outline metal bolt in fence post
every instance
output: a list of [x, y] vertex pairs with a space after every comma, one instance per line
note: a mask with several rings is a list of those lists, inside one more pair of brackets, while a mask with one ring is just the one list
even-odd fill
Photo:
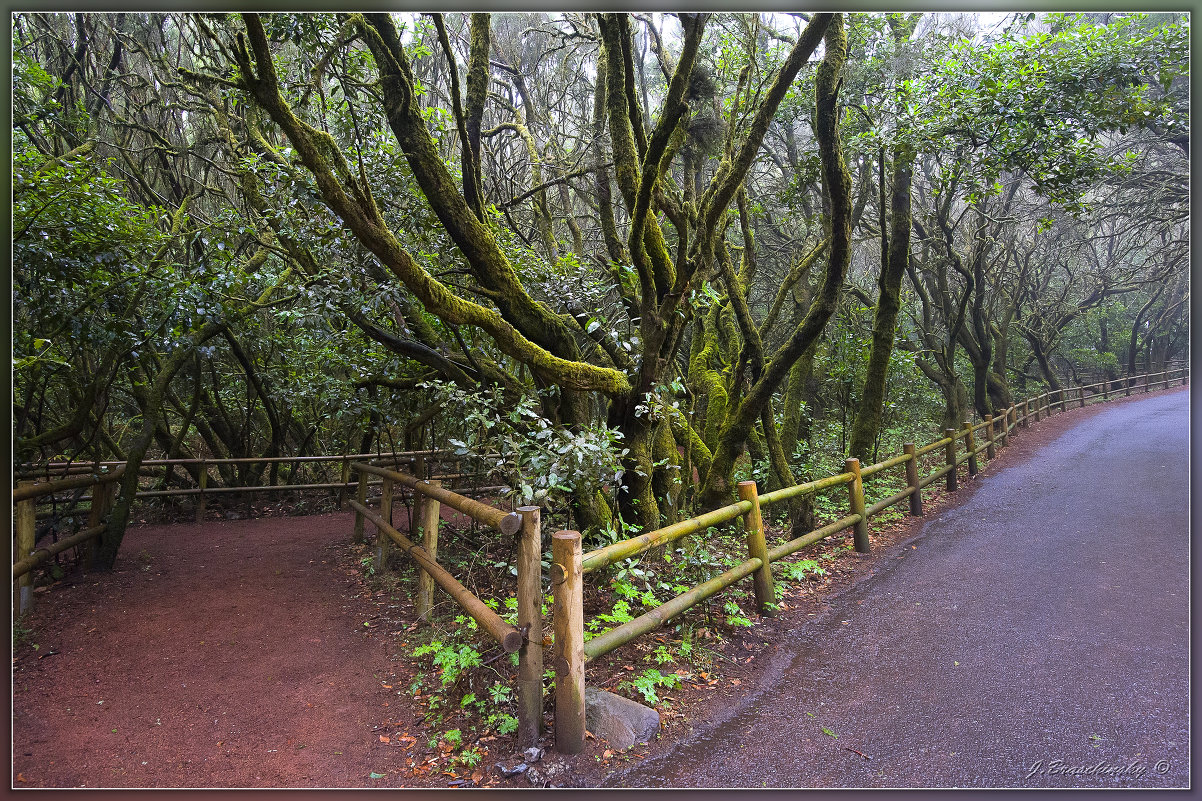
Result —
[[986, 426], [985, 428], [987, 440], [986, 449], [986, 454], [987, 460], [992, 460], [996, 457], [994, 419], [992, 414], [986, 414], [985, 419]]
[[195, 514], [195, 523], [202, 523], [204, 519], [206, 503], [205, 491], [207, 487], [208, 478], [207, 465], [206, 460], [202, 458], [200, 461], [198, 479], [198, 499]]
[[[414, 508], [414, 515], [418, 517], [419, 524], [417, 528], [421, 531], [421, 546], [433, 561], [437, 562], [438, 534], [440, 515], [440, 501], [422, 494], [420, 503]], [[418, 571], [418, 591], [415, 605], [417, 617], [424, 620], [428, 618], [433, 604], [433, 595], [435, 584], [432, 577], [422, 569]], [[441, 487], [441, 480], [430, 480], [426, 482], [432, 487]]]
[[848, 458], [845, 463], [845, 472], [850, 472], [854, 474], [854, 480], [848, 485], [851, 513], [860, 516], [860, 520], [853, 526], [853, 541], [856, 552], [865, 553], [870, 549], [868, 533], [868, 525], [859, 458]]
[[911, 491], [909, 498], [910, 514], [914, 516], [922, 516], [923, 512], [919, 483], [917, 464], [916, 448], [915, 443], [903, 443], [903, 452], [910, 457], [906, 462], [906, 476], [907, 484]]
[[965, 420], [962, 426], [962, 435], [965, 442], [965, 446], [968, 456], [968, 473], [970, 477], [976, 475], [978, 471], [978, 463], [974, 438], [971, 424]]
[[[375, 562], [377, 571], [383, 572], [387, 570], [392, 544], [390, 537], [384, 532], [377, 528], [375, 539]], [[392, 511], [393, 489], [394, 483], [392, 479], [384, 478], [382, 484], [382, 490], [380, 506], [380, 515], [390, 526], [392, 523]]]
[[[35, 499], [31, 498], [17, 502], [16, 507], [14, 525], [16, 537], [14, 563], [31, 555], [36, 543], [36, 522]], [[33, 572], [29, 570], [17, 579], [15, 590], [14, 605], [18, 615], [25, 615], [33, 609]], [[31, 481], [20, 481], [17, 487], [25, 487], [36, 483]]]
[[543, 632], [542, 615], [541, 514], [539, 506], [524, 506], [517, 509], [522, 519], [522, 526], [518, 533], [517, 552], [517, 608], [519, 629], [525, 633], [525, 639], [519, 652], [518, 677], [518, 747], [524, 748], [536, 745], [539, 736], [542, 716]]
[[945, 452], [947, 464], [950, 469], [946, 475], [946, 487], [947, 491], [955, 491], [957, 487], [956, 444], [957, 441], [955, 429], [944, 429], [944, 438], [949, 440], [945, 447]]
[[758, 496], [758, 489], [755, 481], [749, 480], [738, 483], [738, 493], [740, 500], [750, 501], [752, 507], [744, 516], [743, 520], [747, 546], [750, 557], [761, 559], [761, 566], [753, 575], [754, 593], [759, 614], [769, 614], [776, 600], [774, 586], [767, 549], [764, 529]]
[[567, 754], [576, 754], [583, 750], [585, 730], [585, 664], [583, 644], [583, 586], [581, 538], [578, 531], [559, 531], [552, 535], [552, 585], [554, 597], [553, 615], [555, 684], [555, 743], [557, 751]]

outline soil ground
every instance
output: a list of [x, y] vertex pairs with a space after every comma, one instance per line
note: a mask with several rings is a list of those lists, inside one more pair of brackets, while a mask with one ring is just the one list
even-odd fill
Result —
[[[755, 690], [774, 648], [836, 596], [899, 554], [918, 533], [922, 517], [871, 528], [872, 551], [865, 555], [842, 551], [823, 580], [794, 586], [776, 616], [714, 641], [715, 670], [666, 694], [661, 735], [650, 745], [616, 753], [592, 738], [583, 753], [569, 759], [550, 750], [533, 772], [504, 780], [493, 764], [513, 759], [507, 737], [494, 742], [480, 767], [467, 775], [448, 768], [445, 754], [424, 750], [420, 705], [407, 691], [416, 667], [401, 659], [397, 646], [415, 619], [408, 599], [392, 605], [366, 586], [358, 561], [364, 550], [350, 544], [351, 513], [168, 525], [131, 526], [111, 573], [72, 574], [36, 592], [36, 609], [21, 624], [29, 632], [13, 640], [13, 787], [282, 787], [331, 788], [561, 785], [598, 786], [626, 763], [666, 752], [695, 726]], [[1069, 410], [1020, 430], [983, 472], [1018, 463], [1073, 424], [1120, 401]], [[623, 675], [630, 645], [589, 667], [589, 684], [614, 688]], [[927, 515], [961, 496], [924, 492]]]

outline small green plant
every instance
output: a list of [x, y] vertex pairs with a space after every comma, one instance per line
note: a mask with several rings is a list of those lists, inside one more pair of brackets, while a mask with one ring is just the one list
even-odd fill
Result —
[[454, 767], [466, 768], [468, 769], [476, 767], [481, 761], [483, 757], [483, 750], [477, 746], [469, 746], [453, 757], [450, 764]]
[[457, 644], [453, 643], [445, 645], [439, 640], [435, 640], [430, 643], [414, 649], [413, 656], [418, 657], [433, 654], [432, 663], [439, 671], [442, 688], [447, 688], [455, 684], [463, 673], [472, 668], [483, 664], [480, 653], [468, 643]]
[[375, 561], [374, 557], [371, 554], [360, 559], [360, 564], [366, 576], [370, 577], [374, 576], [376, 572]]
[[727, 600], [724, 605], [724, 610], [727, 614], [726, 621], [726, 625], [734, 627], [751, 627], [753, 624], [751, 620], [742, 614], [742, 610], [734, 600]]
[[494, 729], [498, 734], [503, 735], [511, 733], [517, 730], [518, 726], [518, 720], [514, 716], [507, 713], [492, 713], [486, 719], [486, 725]]
[[660, 699], [658, 693], [660, 689], [672, 689], [680, 684], [680, 677], [673, 673], [664, 674], [653, 668], [649, 668], [629, 682], [623, 682], [618, 686], [633, 689], [639, 692], [647, 703], [653, 706], [659, 703]]
[[14, 621], [12, 630], [13, 636], [13, 645], [14, 649], [28, 640], [32, 633], [32, 629], [27, 626], [21, 619]]
[[591, 635], [596, 636], [601, 633], [604, 625], [616, 626], [634, 619], [630, 609], [629, 601], [620, 598], [614, 604], [610, 613], [600, 613], [587, 622], [587, 627]]
[[792, 581], [802, 581], [807, 579], [809, 574], [817, 576], [825, 575], [827, 571], [819, 566], [817, 561], [812, 559], [803, 559], [790, 563], [783, 563], [781, 569], [782, 577], [787, 580]]

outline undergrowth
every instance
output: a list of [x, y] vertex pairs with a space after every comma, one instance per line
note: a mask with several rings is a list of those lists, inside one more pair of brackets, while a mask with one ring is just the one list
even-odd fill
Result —
[[[469, 770], [481, 765], [489, 750], [516, 751], [517, 709], [515, 689], [518, 654], [506, 654], [463, 612], [438, 590], [429, 622], [417, 623], [397, 634], [401, 652], [417, 671], [407, 689], [419, 705], [428, 731], [427, 749], [445, 754], [451, 767]], [[700, 603], [653, 632], [589, 663], [588, 682], [665, 711], [679, 701], [672, 694], [690, 684], [697, 687], [718, 683], [731, 659], [721, 653], [725, 642], [758, 624], [752, 582], [743, 580]], [[652, 550], [585, 578], [585, 640], [600, 636], [746, 560], [746, 543], [737, 521]], [[518, 623], [509, 548], [496, 534], [456, 531], [440, 540], [439, 561], [507, 622]], [[779, 604], [791, 588], [822, 581], [829, 575], [831, 562], [851, 550], [850, 537], [840, 543], [840, 534], [824, 546], [795, 554], [772, 565]], [[393, 600], [412, 591], [416, 569], [399, 555], [392, 571], [380, 570], [371, 557], [359, 558], [358, 566], [370, 585], [387, 587]], [[813, 499], [816, 526], [848, 515], [846, 488], [837, 488]], [[904, 486], [902, 479], [879, 475], [864, 483], [867, 504], [896, 493]], [[544, 653], [543, 707], [549, 710], [554, 678], [549, 647]], [[543, 643], [550, 645], [552, 596], [544, 585]], [[787, 522], [777, 519], [769, 534], [769, 547], [792, 537]], [[874, 525], [904, 517], [904, 503], [874, 517]], [[550, 553], [544, 554], [544, 569], [550, 562]]]

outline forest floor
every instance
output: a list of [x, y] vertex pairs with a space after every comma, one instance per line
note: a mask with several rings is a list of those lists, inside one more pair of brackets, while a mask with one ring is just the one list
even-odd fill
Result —
[[[408, 598], [389, 599], [366, 580], [360, 563], [365, 548], [350, 543], [353, 515], [331, 514], [130, 527], [112, 573], [71, 573], [36, 592], [36, 608], [13, 632], [13, 787], [37, 787], [287, 787], [332, 788], [560, 785], [596, 786], [628, 763], [666, 752], [697, 725], [754, 691], [775, 648], [845, 591], [908, 548], [924, 520], [907, 516], [892, 524], [871, 527], [871, 553], [848, 552], [837, 539], [814, 551], [835, 555], [822, 579], [789, 586], [778, 613], [709, 643], [715, 667], [665, 694], [660, 737], [619, 754], [592, 738], [581, 755], [566, 758], [550, 748], [535, 769], [507, 780], [494, 765], [517, 762], [511, 737], [492, 737], [479, 744], [485, 756], [475, 768], [454, 767], [445, 746], [428, 747], [423, 707], [408, 689], [418, 669], [399, 649], [415, 618]], [[1122, 400], [1068, 410], [1018, 431], [983, 471], [1020, 463], [1069, 427]], [[589, 684], [615, 689], [627, 669], [625, 647], [590, 666]], [[970, 493], [923, 492], [926, 515]], [[450, 511], [446, 520], [464, 522]]]

